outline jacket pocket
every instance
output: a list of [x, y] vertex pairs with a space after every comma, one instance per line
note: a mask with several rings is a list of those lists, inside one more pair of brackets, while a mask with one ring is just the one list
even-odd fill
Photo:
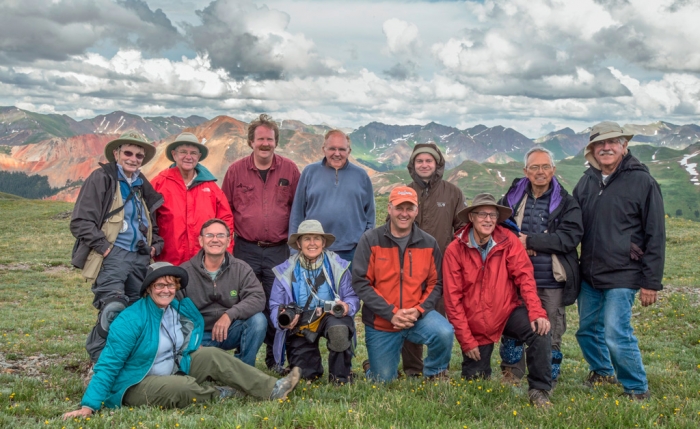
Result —
[[601, 257], [606, 265], [610, 268], [615, 269], [625, 268], [630, 265], [630, 246], [631, 238], [629, 234], [624, 234], [617, 239], [611, 238], [606, 244], [609, 249], [608, 253], [603, 250]]

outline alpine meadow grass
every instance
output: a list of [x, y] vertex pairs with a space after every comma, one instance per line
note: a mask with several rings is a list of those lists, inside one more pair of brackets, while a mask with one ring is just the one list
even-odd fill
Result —
[[[554, 406], [548, 410], [534, 409], [527, 401], [525, 380], [518, 389], [500, 382], [497, 351], [493, 358], [494, 377], [490, 380], [466, 381], [460, 379], [461, 352], [456, 341], [450, 368], [451, 381], [427, 381], [405, 377], [385, 385], [363, 379], [360, 363], [367, 357], [363, 327], [358, 316], [358, 346], [353, 364], [359, 379], [352, 385], [335, 387], [324, 380], [301, 384], [284, 403], [243, 398], [211, 403], [196, 403], [182, 410], [163, 410], [150, 407], [104, 409], [87, 419], [62, 421], [62, 413], [78, 408], [84, 389], [82, 378], [89, 364], [83, 343], [96, 318], [89, 285], [69, 263], [73, 239], [68, 229], [70, 204], [44, 201], [0, 199], [0, 417], [0, 427], [133, 428], [429, 428], [437, 427], [456, 428], [696, 428], [700, 426], [700, 223], [678, 219], [667, 219], [667, 248], [665, 286], [658, 303], [648, 308], [635, 304], [633, 320], [653, 396], [647, 402], [632, 402], [621, 396], [621, 388], [613, 386], [586, 388], [582, 383], [588, 372], [574, 335], [578, 326], [576, 306], [567, 307], [567, 332], [564, 338], [562, 374], [552, 397]], [[378, 223], [384, 222], [386, 201], [379, 200]], [[257, 367], [264, 367], [260, 353]]]

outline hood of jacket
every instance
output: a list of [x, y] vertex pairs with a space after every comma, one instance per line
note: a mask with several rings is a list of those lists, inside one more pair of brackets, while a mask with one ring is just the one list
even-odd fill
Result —
[[[509, 207], [515, 212], [518, 205], [527, 191], [528, 187], [530, 183], [528, 177], [524, 177], [519, 179], [515, 179], [506, 194], [505, 199]], [[551, 186], [552, 190], [549, 207], [549, 213], [552, 213], [560, 204], [563, 198], [567, 193], [560, 185], [555, 175], [552, 178]]]
[[433, 143], [420, 143], [415, 145], [408, 164], [407, 167], [409, 173], [415, 183], [422, 187], [426, 187], [426, 182], [419, 176], [415, 170], [415, 158], [420, 150], [423, 148], [429, 148], [437, 152], [439, 158], [436, 162], [436, 169], [433, 175], [428, 182], [427, 186], [432, 187], [437, 183], [441, 181], [443, 177], [445, 165], [445, 160], [438, 146]]

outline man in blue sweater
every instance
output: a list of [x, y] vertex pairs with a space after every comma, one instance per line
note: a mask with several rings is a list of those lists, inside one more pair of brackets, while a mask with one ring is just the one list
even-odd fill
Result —
[[296, 233], [300, 223], [308, 219], [315, 219], [321, 222], [324, 230], [334, 235], [337, 239], [329, 248], [345, 260], [352, 262], [356, 246], [363, 233], [375, 227], [375, 204], [372, 184], [365, 170], [349, 162], [348, 157], [351, 151], [349, 136], [339, 130], [331, 130], [326, 133], [322, 149], [325, 156], [323, 160], [309, 165], [304, 169], [300, 177], [290, 216], [289, 235]]

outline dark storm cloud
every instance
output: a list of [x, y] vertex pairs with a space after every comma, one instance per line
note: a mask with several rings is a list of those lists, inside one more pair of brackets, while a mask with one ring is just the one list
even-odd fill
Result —
[[258, 80], [275, 80], [284, 78], [297, 72], [302, 72], [306, 75], [328, 75], [334, 73], [317, 55], [312, 42], [302, 35], [288, 33], [287, 28], [290, 17], [286, 13], [263, 6], [258, 7], [252, 1], [222, 0], [212, 1], [205, 9], [196, 11], [203, 24], [199, 25], [183, 24], [190, 42], [197, 52], [208, 54], [213, 68], [222, 68], [234, 79], [252, 78]]
[[152, 52], [171, 46], [179, 39], [179, 34], [162, 11], [151, 11], [146, 3], [138, 0], [126, 0], [115, 3], [108, 0], [67, 0], [49, 4], [40, 0], [26, 0], [22, 2], [5, 2], [0, 19], [0, 58], [5, 64], [19, 62], [30, 62], [41, 59], [64, 61], [72, 55], [83, 54], [90, 48], [101, 42], [112, 40], [122, 47], [133, 47]]

